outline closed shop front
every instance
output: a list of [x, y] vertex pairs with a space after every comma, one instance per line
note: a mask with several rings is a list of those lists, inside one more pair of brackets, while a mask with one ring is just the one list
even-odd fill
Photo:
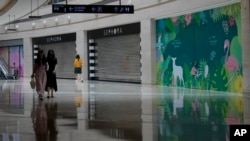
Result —
[[74, 33], [69, 33], [71, 34], [56, 35], [44, 37], [36, 38], [33, 39], [33, 45], [34, 59], [35, 57], [38, 49], [43, 49], [45, 52], [46, 56], [49, 49], [55, 50], [54, 51], [57, 58], [58, 65], [57, 66], [57, 77], [60, 78], [75, 78], [74, 73], [74, 68], [73, 63], [75, 58], [76, 52], [76, 47], [75, 43], [76, 39], [76, 34]]
[[89, 56], [89, 79], [94, 80], [117, 81], [122, 82], [126, 82], [141, 83], [141, 65], [140, 61], [141, 57], [140, 52], [140, 23], [135, 23], [131, 24], [100, 29], [88, 32]]

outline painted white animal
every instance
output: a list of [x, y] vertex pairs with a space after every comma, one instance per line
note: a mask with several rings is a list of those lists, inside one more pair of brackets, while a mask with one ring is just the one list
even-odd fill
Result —
[[176, 66], [175, 60], [176, 62], [176, 56], [175, 58], [171, 58], [173, 62], [173, 69], [174, 81], [174, 85], [178, 84], [177, 83], [177, 79], [178, 77], [183, 86], [186, 86], [184, 85], [183, 72], [183, 68], [180, 66]]

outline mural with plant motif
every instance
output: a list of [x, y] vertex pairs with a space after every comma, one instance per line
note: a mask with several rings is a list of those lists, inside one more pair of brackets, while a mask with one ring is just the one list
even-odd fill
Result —
[[229, 5], [222, 7], [174, 17], [156, 20], [156, 46], [157, 68], [157, 84], [161, 85], [181, 87], [219, 91], [224, 91], [242, 93], [242, 56], [241, 33], [241, 25], [240, 14], [241, 8], [239, 3]]

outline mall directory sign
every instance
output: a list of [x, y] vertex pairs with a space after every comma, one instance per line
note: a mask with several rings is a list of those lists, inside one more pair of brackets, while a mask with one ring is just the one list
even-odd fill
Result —
[[133, 14], [134, 12], [134, 6], [130, 5], [69, 5], [55, 4], [53, 5], [52, 6], [52, 12], [55, 13], [101, 13], [99, 14], [104, 13], [102, 14], [108, 13], [125, 14]]

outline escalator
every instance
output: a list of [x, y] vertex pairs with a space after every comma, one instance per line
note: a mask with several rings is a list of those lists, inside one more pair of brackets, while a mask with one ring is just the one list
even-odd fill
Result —
[[9, 67], [6, 62], [2, 56], [0, 56], [0, 79], [18, 79], [18, 73], [19, 75], [18, 71], [19, 72], [17, 68]]

